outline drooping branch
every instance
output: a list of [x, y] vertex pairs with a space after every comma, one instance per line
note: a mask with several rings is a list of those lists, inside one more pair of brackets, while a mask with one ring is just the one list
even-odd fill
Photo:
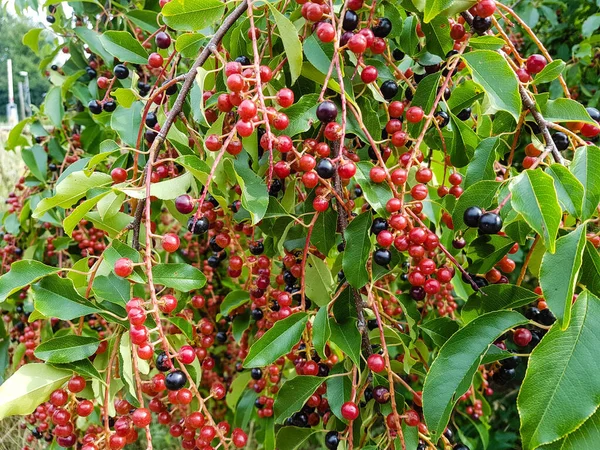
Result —
[[[165, 121], [152, 144], [150, 149], [144, 177], [149, 178], [151, 174], [152, 166], [159, 148], [163, 144], [170, 129], [183, 108], [186, 98], [193, 86], [198, 69], [202, 66], [217, 47], [226, 33], [235, 23], [240, 16], [245, 12], [248, 7], [248, 0], [243, 0], [232, 12], [225, 20], [199, 55], [185, 76], [183, 84], [179, 94], [167, 116]], [[142, 201], [138, 203], [134, 217], [134, 221], [130, 224], [129, 228], [134, 230], [133, 243], [134, 248], [139, 249], [139, 231], [145, 202]], [[149, 201], [149, 193], [147, 192], [146, 201]]]

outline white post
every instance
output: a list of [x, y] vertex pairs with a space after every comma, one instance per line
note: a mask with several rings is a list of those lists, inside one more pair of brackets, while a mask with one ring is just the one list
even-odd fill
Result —
[[7, 62], [8, 84], [8, 95], [7, 116], [7, 120], [9, 125], [13, 126], [17, 124], [19, 120], [18, 117], [17, 106], [14, 102], [13, 75], [12, 77], [12, 60], [8, 58]]

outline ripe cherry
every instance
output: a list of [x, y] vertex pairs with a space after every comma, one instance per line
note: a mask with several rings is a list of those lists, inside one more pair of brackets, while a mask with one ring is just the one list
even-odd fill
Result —
[[356, 171], [356, 165], [352, 162], [351, 161], [339, 165], [338, 169], [338, 173], [342, 179], [349, 179], [353, 177], [355, 175]]
[[148, 65], [153, 68], [157, 68], [162, 67], [162, 66], [164, 62], [164, 58], [160, 54], [155, 52], [156, 53], [151, 53], [148, 58]]
[[187, 214], [191, 213], [194, 209], [194, 203], [192, 197], [186, 194], [184, 194], [177, 197], [175, 201], [175, 206], [178, 212], [182, 214]]
[[116, 275], [123, 278], [128, 277], [132, 273], [134, 268], [133, 261], [128, 258], [119, 258], [114, 265], [114, 271]]
[[476, 14], [481, 17], [486, 18], [491, 16], [495, 13], [496, 9], [496, 4], [495, 0], [480, 0], [478, 4], [475, 6]]
[[378, 354], [371, 354], [367, 360], [367, 364], [370, 370], [374, 372], [378, 373], [382, 372], [385, 368], [385, 362], [384, 357]]
[[252, 119], [256, 115], [257, 109], [256, 104], [252, 101], [247, 99], [242, 101], [242, 102], [238, 107], [238, 113], [240, 117], [243, 121], [248, 121]]
[[377, 80], [378, 74], [378, 73], [377, 69], [373, 66], [366, 66], [361, 73], [361, 79], [364, 83], [368, 84], [373, 82]]
[[111, 170], [111, 177], [114, 183], [121, 183], [127, 180], [127, 171], [122, 168], [118, 167]]
[[326, 100], [320, 103], [317, 108], [316, 113], [317, 118], [322, 122], [325, 123], [333, 122], [336, 119], [338, 112], [337, 106], [331, 101]]
[[526, 69], [529, 74], [536, 74], [540, 72], [545, 68], [547, 64], [547, 60], [544, 56], [537, 54], [529, 56], [526, 62]]
[[424, 113], [421, 107], [414, 106], [409, 108], [406, 113], [406, 117], [408, 121], [412, 123], [416, 123], [420, 122], [423, 118], [424, 117]]
[[171, 44], [171, 37], [166, 33], [162, 31], [158, 33], [157, 34], [155, 38], [155, 42], [158, 48], [163, 49], [164, 49], [168, 48]]
[[347, 44], [348, 48], [355, 54], [359, 54], [363, 53], [366, 49], [368, 45], [367, 43], [367, 39], [364, 35], [360, 34], [354, 34], [349, 40]]
[[341, 414], [344, 419], [352, 421], [353, 420], [357, 419], [359, 415], [359, 411], [358, 407], [355, 402], [349, 401], [344, 403], [341, 407]]
[[152, 419], [151, 413], [149, 409], [143, 408], [137, 408], [133, 413], [131, 417], [134, 425], [139, 428], [145, 427], [149, 425]]
[[335, 38], [335, 30], [332, 24], [323, 22], [318, 24], [316, 34], [320, 41], [326, 43], [332, 42]]
[[180, 245], [180, 240], [178, 236], [176, 234], [172, 233], [167, 233], [169, 234], [164, 235], [162, 241], [162, 246], [165, 251], [169, 253], [172, 253], [178, 250]]
[[83, 377], [79, 376], [75, 376], [69, 380], [67, 387], [70, 392], [74, 393], [78, 393], [84, 390], [86, 385], [86, 383]]
[[385, 171], [382, 167], [376, 166], [370, 170], [370, 179], [375, 183], [380, 183], [384, 181], [386, 176], [386, 172]]
[[532, 335], [531, 331], [525, 328], [520, 328], [515, 330], [513, 334], [513, 341], [517, 346], [522, 347], [526, 347], [530, 343], [532, 339]]
[[292, 90], [287, 88], [283, 88], [278, 91], [278, 92], [276, 96], [276, 100], [279, 105], [284, 108], [286, 108], [290, 106], [294, 103], [294, 94]]

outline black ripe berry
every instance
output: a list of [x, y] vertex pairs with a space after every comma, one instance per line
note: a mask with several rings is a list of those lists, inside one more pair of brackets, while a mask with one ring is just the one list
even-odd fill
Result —
[[489, 17], [484, 18], [479, 16], [474, 16], [472, 24], [472, 27], [474, 31], [481, 35], [488, 31], [491, 27], [492, 23], [491, 18]]
[[478, 227], [480, 219], [484, 212], [478, 206], [473, 206], [466, 209], [463, 215], [463, 220], [465, 224], [469, 227]]
[[189, 231], [196, 235], [202, 234], [208, 231], [209, 227], [209, 220], [205, 217], [201, 217], [196, 220], [195, 217], [191, 217], [188, 221], [187, 227]]
[[434, 114], [434, 116], [438, 122], [439, 128], [443, 128], [448, 125], [448, 124], [450, 120], [449, 115], [444, 111], [439, 111]]
[[332, 178], [335, 172], [334, 164], [328, 159], [326, 158], [319, 161], [316, 166], [316, 172], [321, 178], [328, 179]]
[[591, 107], [587, 107], [586, 110], [592, 119], [597, 122], [600, 122], [600, 112], [598, 109]]
[[338, 112], [337, 106], [333, 102], [329, 101], [324, 101], [319, 104], [316, 111], [316, 115], [319, 120], [324, 123], [328, 123], [333, 121], [336, 119]]
[[122, 64], [119, 64], [114, 67], [113, 74], [119, 79], [126, 79], [129, 75], [129, 70], [126, 66]]
[[92, 100], [88, 103], [88, 107], [91, 113], [94, 114], [100, 114], [102, 111], [102, 107], [96, 100]]
[[148, 113], [145, 120], [145, 124], [150, 128], [154, 128], [155, 125], [159, 123], [158, 122], [156, 114], [153, 112], [148, 112]]
[[157, 356], [156, 361], [156, 369], [162, 372], [165, 372], [171, 369], [172, 365], [172, 364], [167, 355], [164, 351]]
[[370, 230], [372, 234], [377, 235], [382, 231], [387, 230], [389, 227], [388, 221], [384, 218], [378, 217], [374, 219]]
[[375, 251], [373, 257], [373, 259], [377, 265], [386, 266], [391, 262], [391, 253], [389, 250], [380, 248]]
[[330, 431], [326, 434], [325, 439], [325, 445], [327, 449], [331, 450], [335, 450], [338, 448], [339, 442], [339, 435], [337, 431]]
[[399, 49], [397, 48], [393, 50], [392, 55], [394, 59], [394, 60], [399, 61], [403, 59], [404, 59], [405, 55], [406, 54]]
[[251, 313], [253, 319], [257, 321], [262, 319], [264, 315], [262, 310], [258, 308], [254, 309], [253, 309]]
[[569, 140], [566, 134], [561, 132], [556, 132], [552, 137], [553, 140], [556, 146], [559, 151], [566, 150], [569, 146]]
[[458, 113], [457, 117], [461, 120], [464, 121], [468, 120], [471, 116], [471, 108], [466, 108], [464, 109]]
[[482, 215], [479, 220], [479, 232], [482, 234], [497, 234], [502, 228], [502, 220], [499, 215], [494, 213], [489, 212]]
[[90, 67], [87, 67], [86, 70], [86, 72], [89, 78], [91, 79], [95, 79], [97, 75], [97, 71]]
[[249, 58], [247, 56], [243, 55], [238, 57], [235, 60], [235, 62], [239, 62], [240, 63], [244, 66], [247, 66], [251, 64], [251, 62]]
[[389, 19], [385, 18], [380, 18], [377, 23], [374, 27], [372, 27], [373, 34], [377, 37], [383, 38], [387, 37], [390, 33], [392, 29], [392, 23]]
[[398, 92], [398, 87], [397, 83], [392, 80], [387, 80], [381, 85], [380, 89], [383, 96], [385, 100], [390, 100], [395, 97]]
[[109, 100], [105, 102], [103, 106], [103, 110], [107, 112], [112, 112], [116, 109], [117, 105], [115, 101], [113, 100]]
[[342, 28], [346, 31], [353, 31], [358, 26], [359, 20], [358, 16], [355, 12], [351, 10], [347, 10], [344, 16], [344, 18], [342, 24]]
[[179, 370], [174, 370], [166, 375], [165, 380], [165, 385], [168, 390], [175, 391], [180, 389], [184, 387], [187, 381], [187, 378], [183, 371]]
[[262, 241], [257, 241], [259, 242], [250, 243], [249, 246], [250, 253], [257, 256], [257, 255], [261, 255], [264, 251], [264, 245]]
[[251, 375], [252, 379], [256, 380], [260, 380], [262, 377], [262, 370], [259, 368], [254, 368], [252, 369], [251, 370]]
[[544, 325], [550, 326], [551, 325], [556, 321], [556, 317], [554, 315], [548, 308], [541, 310], [539, 314], [539, 322]]

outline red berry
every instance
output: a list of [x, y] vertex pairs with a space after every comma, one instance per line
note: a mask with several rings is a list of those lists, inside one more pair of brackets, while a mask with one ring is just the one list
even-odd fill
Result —
[[68, 399], [68, 395], [66, 391], [62, 389], [58, 389], [58, 390], [53, 391], [51, 395], [49, 400], [54, 406], [59, 407], [65, 405]]
[[316, 34], [320, 41], [326, 43], [332, 42], [335, 38], [335, 31], [333, 25], [329, 23], [322, 22], [318, 24]]
[[74, 393], [78, 393], [84, 390], [86, 383], [83, 377], [79, 376], [75, 376], [69, 380], [67, 387], [70, 392]]
[[313, 208], [316, 210], [314, 211], [323, 212], [327, 210], [329, 205], [329, 201], [327, 199], [323, 197], [317, 196], [313, 201]]
[[343, 404], [341, 408], [341, 413], [343, 418], [347, 420], [353, 420], [357, 419], [359, 415], [359, 411], [358, 407], [354, 402], [348, 401]]
[[342, 179], [349, 179], [353, 177], [355, 175], [356, 171], [356, 165], [352, 162], [347, 162], [343, 164], [341, 164], [338, 168], [338, 173]]
[[247, 442], [247, 436], [245, 432], [241, 429], [236, 427], [233, 431], [232, 436], [232, 441], [235, 447], [238, 448], [243, 448], [246, 446]]
[[531, 331], [525, 328], [520, 328], [515, 330], [513, 334], [513, 341], [517, 346], [522, 347], [526, 347], [530, 343], [532, 339], [532, 335]]
[[465, 35], [465, 29], [463, 25], [458, 23], [454, 23], [456, 24], [452, 25], [450, 33], [450, 37], [454, 40], [458, 40], [462, 39]]
[[236, 124], [236, 130], [239, 135], [243, 137], [247, 137], [251, 136], [254, 130], [254, 126], [253, 122], [246, 121], [242, 120], [239, 120]]
[[157, 33], [156, 37], [155, 38], [155, 42], [158, 48], [164, 49], [168, 48], [171, 44], [171, 38], [167, 33], [160, 31], [162, 32]]
[[395, 185], [400, 185], [404, 184], [407, 180], [407, 171], [404, 169], [398, 168], [400, 169], [395, 169], [391, 174], [392, 183]]
[[531, 81], [531, 77], [528, 71], [523, 68], [519, 68], [516, 72], [518, 78], [521, 83], [527, 83]]
[[239, 74], [233, 74], [228, 77], [226, 82], [229, 89], [233, 92], [240, 92], [243, 88], [245, 83], [241, 75]]
[[384, 357], [378, 354], [371, 354], [367, 360], [367, 363], [370, 370], [377, 373], [382, 372], [385, 368], [385, 362]]
[[404, 103], [396, 100], [390, 103], [388, 107], [388, 110], [390, 117], [395, 118], [400, 118], [404, 112]]
[[433, 175], [433, 171], [432, 173], [431, 169], [425, 167], [418, 170], [415, 175], [415, 179], [420, 183], [427, 183], [432, 180]]
[[242, 101], [242, 102], [238, 107], [238, 113], [240, 117], [243, 121], [248, 121], [254, 118], [257, 112], [257, 108], [255, 103], [252, 101], [247, 99]]
[[417, 107], [415, 106], [409, 108], [406, 113], [406, 117], [409, 122], [413, 123], [417, 123], [421, 121], [423, 119], [424, 113], [421, 107]]
[[132, 419], [133, 423], [136, 427], [141, 428], [145, 427], [149, 425], [152, 419], [151, 413], [149, 409], [143, 408], [137, 408], [132, 415]]
[[287, 88], [283, 88], [278, 91], [278, 92], [276, 96], [276, 100], [279, 105], [284, 108], [286, 108], [292, 105], [294, 101], [294, 94], [292, 90]]
[[349, 40], [347, 44], [348, 48], [354, 53], [358, 54], [362, 53], [366, 50], [367, 46], [367, 39], [364, 35], [360, 34], [354, 34]]
[[419, 415], [416, 411], [412, 410], [408, 410], [406, 413], [405, 421], [408, 426], [416, 426], [420, 423], [420, 419]]
[[386, 176], [386, 173], [384, 169], [378, 166], [374, 166], [370, 171], [370, 179], [375, 183], [380, 183], [384, 181]]
[[476, 15], [484, 18], [492, 16], [496, 10], [496, 4], [495, 0], [481, 0], [475, 7], [476, 11]]
[[108, 78], [101, 76], [102, 77], [98, 77], [97, 82], [98, 88], [102, 89], [106, 89], [108, 86], [110, 82]]
[[81, 400], [78, 405], [77, 404], [76, 411], [77, 415], [84, 417], [88, 416], [93, 412], [94, 408], [94, 407], [93, 403], [89, 400]]
[[179, 355], [179, 360], [184, 364], [191, 364], [194, 360], [196, 356], [195, 351], [193, 347], [189, 345], [185, 345], [180, 348]]
[[111, 170], [111, 177], [114, 183], [121, 183], [127, 180], [127, 171], [122, 168], [118, 167]]
[[540, 72], [544, 69], [547, 64], [547, 59], [543, 56], [538, 54], [534, 54], [529, 57], [526, 62], [526, 69], [529, 74], [536, 74]]
[[148, 65], [153, 68], [158, 68], [163, 66], [164, 60], [162, 56], [158, 53], [154, 52], [156, 53], [151, 53], [148, 58]]
[[162, 296], [159, 308], [162, 312], [167, 314], [171, 312], [176, 309], [178, 303], [177, 298], [170, 294], [169, 294]]
[[128, 277], [132, 273], [134, 268], [133, 261], [128, 258], [119, 258], [115, 263], [114, 267], [114, 271], [116, 275], [123, 278]]
[[361, 74], [361, 79], [364, 83], [368, 84], [373, 82], [377, 80], [378, 74], [378, 73], [377, 69], [373, 66], [366, 66], [363, 70]]
[[164, 235], [162, 241], [162, 246], [165, 251], [169, 253], [172, 253], [178, 250], [180, 245], [180, 240], [178, 236], [176, 234], [172, 233], [167, 233], [169, 234]]

